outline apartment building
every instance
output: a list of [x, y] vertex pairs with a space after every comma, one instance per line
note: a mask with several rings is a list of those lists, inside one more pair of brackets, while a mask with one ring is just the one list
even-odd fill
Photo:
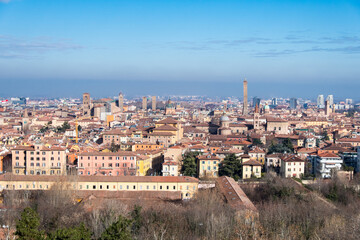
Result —
[[340, 170], [342, 166], [343, 162], [342, 158], [339, 156], [333, 153], [318, 153], [317, 155], [313, 156], [313, 166], [314, 172], [315, 174], [320, 176], [323, 178], [331, 178], [334, 171]]
[[120, 151], [118, 152], [84, 152], [79, 154], [78, 159], [78, 167], [77, 165], [79, 175], [91, 175], [100, 174], [104, 175], [127, 176], [135, 176], [137, 167], [136, 163], [137, 157], [134, 153], [127, 151]]
[[198, 159], [198, 174], [199, 178], [206, 177], [218, 177], [218, 174], [220, 159], [213, 155], [209, 154], [207, 155], [199, 156]]
[[18, 175], [66, 175], [66, 154], [65, 149], [58, 147], [47, 147], [40, 144], [36, 144], [33, 146], [18, 146], [13, 149], [12, 150], [11, 170], [13, 174]]
[[294, 177], [299, 178], [304, 174], [305, 168], [305, 161], [299, 158], [294, 155], [286, 155], [282, 157], [281, 158], [281, 162], [280, 173], [282, 177], [291, 178], [289, 177]]

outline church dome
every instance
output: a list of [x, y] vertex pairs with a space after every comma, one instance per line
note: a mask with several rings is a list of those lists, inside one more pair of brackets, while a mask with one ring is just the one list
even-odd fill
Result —
[[220, 120], [221, 122], [230, 121], [229, 117], [225, 115], [224, 115], [220, 117]]

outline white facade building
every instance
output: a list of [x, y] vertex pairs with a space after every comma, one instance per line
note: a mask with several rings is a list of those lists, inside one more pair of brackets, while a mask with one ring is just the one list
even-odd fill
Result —
[[343, 161], [340, 156], [337, 155], [332, 153], [323, 153], [316, 156], [315, 156], [313, 164], [314, 168], [314, 173], [321, 176], [323, 178], [331, 178], [334, 171], [340, 170], [342, 165]]

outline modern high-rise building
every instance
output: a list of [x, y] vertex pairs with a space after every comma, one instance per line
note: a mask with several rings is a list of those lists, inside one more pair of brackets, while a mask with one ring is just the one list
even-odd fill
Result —
[[88, 93], [84, 93], [83, 96], [83, 103], [82, 108], [83, 112], [83, 116], [90, 117], [91, 115], [91, 103], [90, 94]]
[[246, 79], [243, 82], [243, 115], [247, 115], [248, 113], [248, 100], [247, 85], [248, 83]]
[[352, 105], [353, 103], [353, 99], [346, 99], [345, 101], [347, 105]]
[[253, 100], [253, 104], [254, 108], [256, 105], [260, 106], [261, 99], [257, 97], [254, 97]]
[[152, 96], [152, 110], [155, 111], [156, 111], [156, 96]]
[[142, 99], [142, 108], [143, 110], [147, 110], [147, 98], [145, 95]]
[[297, 105], [297, 99], [295, 98], [290, 98], [290, 109], [296, 109]]
[[118, 102], [118, 106], [120, 110], [120, 112], [123, 112], [123, 96], [122, 92], [119, 93]]
[[318, 95], [317, 100], [317, 107], [320, 108], [324, 108], [325, 106], [325, 104], [324, 95]]
[[329, 100], [329, 105], [332, 107], [334, 103], [334, 99], [333, 95], [328, 95], [326, 99], [328, 102]]
[[270, 105], [277, 106], [278, 104], [277, 98], [273, 98], [272, 100], [272, 104]]

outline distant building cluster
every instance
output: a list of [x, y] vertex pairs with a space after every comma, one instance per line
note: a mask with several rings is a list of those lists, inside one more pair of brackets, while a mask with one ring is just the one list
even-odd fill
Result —
[[[315, 101], [298, 98], [280, 98], [262, 99], [254, 96], [248, 103], [248, 81], [243, 80], [243, 96], [235, 101], [231, 100], [217, 101], [192, 97], [180, 98], [176, 100], [160, 98], [156, 96], [143, 96], [128, 100], [121, 91], [117, 97], [96, 99], [92, 98], [90, 93], [84, 93], [80, 99], [33, 100], [21, 97], [2, 100], [0, 110], [0, 170], [3, 175], [12, 174], [17, 182], [16, 188], [28, 188], [37, 189], [49, 186], [55, 177], [70, 175], [81, 177], [83, 184], [77, 185], [76, 189], [108, 189], [114, 186], [117, 190], [130, 188], [136, 185], [136, 190], [181, 191], [183, 198], [188, 198], [194, 195], [197, 189], [197, 178], [201, 180], [211, 180], [225, 174], [224, 168], [233, 168], [228, 164], [237, 164], [239, 178], [244, 181], [261, 178], [266, 174], [273, 172], [285, 178], [331, 178], [339, 171], [360, 172], [360, 115], [352, 99], [336, 102], [333, 95], [319, 95]], [[1, 188], [7, 188], [6, 179], [0, 177]], [[146, 185], [145, 176], [155, 177]], [[190, 175], [186, 185], [186, 178], [178, 178], [185, 174]], [[168, 184], [178, 181], [177, 186]], [[231, 158], [237, 159], [230, 163]], [[97, 183], [92, 183], [94, 177]]]

